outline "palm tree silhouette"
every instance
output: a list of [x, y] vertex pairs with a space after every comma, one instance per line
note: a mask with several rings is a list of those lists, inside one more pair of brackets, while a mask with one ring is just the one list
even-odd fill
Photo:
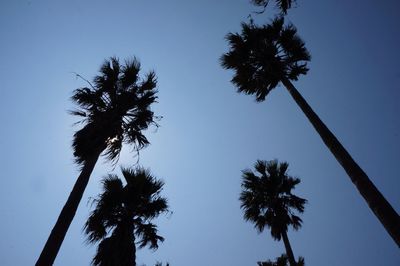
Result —
[[[287, 266], [288, 264], [288, 258], [286, 254], [282, 254], [279, 258], [278, 256], [275, 261], [267, 260], [269, 261], [261, 262], [257, 262], [258, 266]], [[303, 266], [305, 265], [303, 257], [300, 257], [298, 263], [297, 261], [297, 266]]]
[[[297, 0], [275, 0], [276, 4], [280, 10], [282, 14], [287, 14], [287, 10], [291, 8], [292, 6], [296, 1]], [[263, 11], [259, 12], [262, 13], [265, 11], [265, 10], [270, 1], [271, 0], [251, 0], [251, 4], [252, 2], [254, 5], [263, 7]]]
[[292, 194], [291, 191], [296, 185], [300, 183], [300, 179], [292, 177], [287, 174], [288, 163], [284, 162], [279, 164], [277, 160], [267, 161], [258, 160], [255, 165], [256, 174], [251, 170], [244, 170], [242, 175], [243, 179], [242, 186], [243, 190], [240, 195], [241, 207], [244, 211], [244, 220], [253, 222], [256, 228], [261, 233], [265, 227], [269, 228], [273, 239], [278, 240], [283, 240], [288, 258], [291, 266], [297, 266], [290, 243], [287, 235], [288, 227], [291, 226], [296, 230], [300, 229], [302, 221], [300, 217], [294, 214], [294, 210], [302, 214], [304, 210], [304, 204], [308, 201]]
[[100, 74], [94, 78], [94, 86], [89, 82], [90, 87], [81, 88], [74, 91], [72, 99], [79, 107], [71, 113], [82, 118], [83, 127], [75, 133], [72, 145], [76, 162], [82, 167], [81, 172], [55, 224], [38, 260], [36, 265], [52, 265], [74, 216], [95, 165], [101, 153], [105, 153], [106, 157], [112, 161], [117, 161], [123, 143], [132, 144], [137, 152], [150, 143], [142, 133], [152, 124], [156, 125], [154, 115], [150, 108], [151, 104], [156, 101], [156, 78], [154, 72], [148, 73], [142, 80], [139, 76], [140, 64], [136, 58], [125, 62], [122, 66], [117, 58], [112, 58], [103, 63], [100, 70]]
[[396, 243], [400, 246], [400, 217], [389, 203], [375, 186], [366, 174], [358, 165], [351, 156], [308, 104], [290, 81], [297, 80], [299, 76], [308, 73], [307, 63], [310, 59], [310, 55], [303, 42], [297, 34], [296, 28], [290, 24], [284, 27], [284, 19], [280, 17], [273, 20], [271, 24], [262, 26], [257, 26], [252, 23], [247, 24], [243, 23], [241, 35], [231, 33], [226, 36], [230, 46], [230, 51], [221, 57], [222, 66], [227, 69], [233, 69], [235, 73], [232, 81], [237, 87], [239, 92], [256, 95], [256, 101], [264, 101], [269, 92], [282, 83], [286, 88], [318, 133], [323, 141], [344, 169], [360, 193]]
[[136, 265], [136, 243], [140, 249], [147, 245], [152, 249], [157, 249], [159, 242], [165, 239], [157, 234], [157, 228], [155, 224], [151, 223], [151, 220], [160, 214], [168, 211], [167, 200], [159, 195], [165, 183], [158, 180], [150, 174], [150, 172], [141, 168], [123, 168], [122, 173], [126, 183], [125, 187], [121, 180], [115, 175], [108, 175], [103, 181], [103, 191], [95, 201], [96, 207], [91, 213], [85, 225], [84, 230], [87, 235], [87, 239], [89, 243], [93, 243], [100, 242], [98, 246], [96, 254], [92, 261], [92, 265], [101, 266], [112, 265], [131, 266]]

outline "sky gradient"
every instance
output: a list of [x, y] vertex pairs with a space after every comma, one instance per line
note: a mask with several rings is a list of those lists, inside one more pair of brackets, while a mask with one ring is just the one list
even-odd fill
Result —
[[[269, 160], [276, 159], [289, 162], [289, 173], [302, 179], [294, 193], [309, 200], [303, 217], [304, 225], [298, 232], [288, 231], [295, 256], [305, 256], [306, 265], [347, 266], [400, 265], [399, 249], [370, 210], [349, 179], [285, 89], [278, 86], [263, 103], [256, 103], [253, 97], [239, 94], [230, 82], [233, 73], [220, 68], [219, 57], [229, 49], [224, 37], [229, 32], [240, 31], [240, 25], [255, 8], [247, 0], [163, 1], [128, 0], [122, 1], [34, 1], [0, 1], [0, 52], [2, 60], [0, 66], [0, 120], [2, 124], [0, 135], [2, 177], [0, 181], [0, 265], [34, 265], [77, 177], [79, 168], [74, 164], [71, 146], [73, 133], [80, 128], [73, 125], [77, 120], [66, 112], [74, 107], [70, 99], [73, 90], [87, 85], [74, 72], [92, 80], [105, 58], [116, 56], [122, 60], [136, 56], [140, 59], [144, 73], [154, 69], [158, 78], [159, 103], [154, 106], [155, 114], [163, 116], [159, 129], [145, 132], [152, 145], [141, 152], [140, 163], [166, 182], [163, 195], [168, 198], [172, 214], [157, 219], [160, 233], [166, 240], [155, 253], [144, 249], [137, 251], [137, 264], [153, 265], [157, 261], [170, 262], [171, 266], [256, 265], [257, 261], [272, 259], [284, 253], [284, 243], [273, 241], [268, 231], [258, 234], [251, 223], [244, 222], [239, 200], [241, 170], [252, 167], [257, 159]], [[299, 0], [296, 8], [289, 10], [288, 20], [294, 23], [312, 55], [309, 73], [294, 84], [320, 117], [338, 138], [396, 210], [400, 211], [399, 175], [397, 167], [400, 160], [400, 89], [400, 30], [399, 1], [346, 1], [342, 0], [310, 1]], [[97, 165], [54, 265], [89, 265], [96, 248], [86, 244], [82, 229], [91, 209], [89, 199], [99, 194], [101, 177], [112, 171], [119, 174], [119, 169], [101, 159]], [[136, 161], [128, 146], [120, 155], [119, 166], [132, 166]], [[252, 15], [257, 23], [268, 22], [277, 11], [270, 7], [264, 15]]]

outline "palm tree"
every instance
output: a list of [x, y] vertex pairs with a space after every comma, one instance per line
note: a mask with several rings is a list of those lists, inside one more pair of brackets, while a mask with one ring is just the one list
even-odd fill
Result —
[[83, 127], [75, 133], [72, 145], [76, 161], [81, 167], [81, 172], [55, 224], [38, 260], [36, 265], [52, 265], [74, 216], [97, 160], [102, 152], [110, 160], [116, 162], [124, 142], [132, 145], [137, 152], [150, 143], [141, 131], [148, 129], [151, 124], [155, 124], [155, 117], [150, 107], [157, 99], [156, 81], [155, 72], [148, 73], [142, 80], [139, 76], [140, 62], [135, 58], [126, 62], [122, 66], [116, 57], [105, 61], [100, 70], [100, 74], [94, 78], [94, 86], [89, 82], [90, 87], [81, 88], [74, 91], [72, 99], [79, 107], [71, 113], [82, 118]]
[[396, 243], [400, 246], [400, 217], [389, 203], [371, 181], [364, 171], [362, 170], [343, 146], [312, 109], [290, 81], [297, 81], [299, 76], [308, 73], [307, 63], [310, 59], [310, 55], [303, 42], [297, 34], [296, 29], [292, 24], [285, 26], [283, 17], [273, 20], [271, 24], [263, 26], [257, 26], [252, 23], [247, 24], [242, 23], [242, 33], [228, 34], [227, 39], [230, 45], [230, 51], [221, 57], [222, 66], [227, 69], [233, 69], [235, 73], [232, 81], [237, 87], [239, 92], [256, 95], [256, 101], [264, 101], [269, 92], [282, 83], [286, 88], [318, 133], [326, 145], [344, 169], [360, 193]]
[[[282, 254], [281, 256], [276, 258], [276, 261], [272, 261], [270, 260], [263, 262], [257, 262], [258, 266], [287, 266], [288, 264], [288, 258], [286, 254]], [[297, 261], [297, 266], [303, 266], [305, 265], [303, 257], [300, 257], [298, 263]]]
[[103, 191], [95, 201], [96, 207], [91, 213], [85, 225], [84, 230], [87, 235], [87, 239], [89, 243], [93, 243], [100, 242], [98, 246], [96, 254], [91, 263], [97, 266], [111, 266], [115, 265], [128, 266], [136, 266], [136, 243], [140, 249], [148, 244], [151, 249], [157, 249], [159, 242], [165, 239], [157, 234], [157, 226], [150, 221], [160, 214], [168, 211], [167, 200], [160, 196], [164, 183], [153, 177], [148, 171], [141, 168], [123, 168], [122, 172], [126, 185], [115, 175], [108, 175], [103, 181]]
[[[280, 10], [282, 14], [287, 14], [287, 10], [291, 8], [292, 6], [296, 1], [297, 0], [275, 0], [276, 4]], [[271, 0], [251, 0], [251, 4], [252, 2], [254, 5], [263, 7], [263, 10], [259, 13], [263, 13], [265, 10], [270, 1]]]
[[257, 160], [255, 167], [256, 173], [247, 169], [243, 171], [242, 191], [240, 195], [241, 207], [244, 211], [244, 220], [253, 222], [257, 230], [261, 233], [267, 226], [274, 240], [283, 240], [288, 258], [291, 266], [297, 266], [287, 234], [288, 228], [291, 225], [296, 231], [301, 227], [302, 219], [293, 212], [304, 213], [304, 204], [308, 201], [292, 194], [291, 191], [296, 185], [300, 183], [300, 179], [292, 177], [287, 174], [288, 163], [284, 162], [279, 164], [277, 160], [267, 161]]

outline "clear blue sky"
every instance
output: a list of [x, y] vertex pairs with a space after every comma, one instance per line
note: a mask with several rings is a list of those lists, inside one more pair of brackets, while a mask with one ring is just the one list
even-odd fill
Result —
[[[0, 265], [9, 266], [34, 264], [77, 177], [78, 168], [73, 162], [71, 143], [75, 119], [66, 113], [74, 106], [69, 99], [73, 90], [86, 84], [71, 73], [76, 72], [91, 80], [106, 57], [117, 56], [122, 59], [138, 55], [145, 71], [154, 69], [158, 75], [159, 102], [155, 108], [156, 113], [164, 117], [157, 132], [151, 130], [146, 134], [153, 144], [141, 154], [140, 163], [166, 182], [164, 194], [168, 197], [173, 215], [158, 218], [159, 231], [167, 239], [156, 252], [139, 249], [137, 263], [151, 265], [158, 261], [169, 261], [171, 266], [256, 265], [257, 261], [275, 258], [285, 251], [283, 243], [273, 241], [268, 231], [258, 235], [252, 224], [243, 221], [239, 201], [241, 170], [252, 166], [257, 159], [276, 159], [289, 161], [291, 174], [301, 178], [302, 182], [294, 192], [310, 201], [303, 216], [304, 226], [299, 232], [288, 232], [295, 255], [305, 257], [307, 265], [346, 266], [400, 266], [400, 252], [294, 102], [282, 87], [272, 92], [264, 103], [256, 103], [252, 97], [237, 94], [230, 80], [232, 73], [219, 67], [219, 58], [228, 48], [224, 38], [228, 32], [240, 30], [240, 24], [254, 8], [246, 0], [190, 1], [167, 0], [83, 1], [74, 0], [42, 1], [2, 0], [0, 4], [0, 96], [1, 146], [0, 211]], [[298, 8], [290, 10], [289, 18], [297, 27], [312, 55], [309, 74], [295, 84], [310, 104], [341, 141], [395, 208], [400, 211], [399, 175], [400, 149], [400, 89], [400, 30], [399, 1], [298, 0]], [[89, 265], [96, 248], [85, 244], [82, 228], [90, 209], [88, 200], [100, 192], [100, 178], [112, 169], [112, 165], [100, 161], [96, 167], [76, 216], [59, 253], [55, 265]], [[127, 148], [121, 155], [120, 164], [129, 167], [136, 161]], [[254, 17], [257, 22], [268, 22], [275, 10], [269, 8], [266, 14]]]

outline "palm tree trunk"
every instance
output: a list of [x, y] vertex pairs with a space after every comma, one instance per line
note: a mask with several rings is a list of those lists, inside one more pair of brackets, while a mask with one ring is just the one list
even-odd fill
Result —
[[130, 266], [136, 266], [136, 253], [135, 236], [134, 232], [135, 230], [135, 226], [133, 222], [133, 216], [128, 214], [122, 218], [120, 222], [117, 226], [113, 234], [118, 231], [116, 235], [118, 243], [116, 248], [114, 254], [109, 254], [117, 257], [113, 265]]
[[[127, 257], [126, 265], [129, 265], [136, 266], [136, 251], [135, 236], [134, 231], [135, 233], [135, 226], [133, 222], [134, 218], [133, 215], [127, 214], [129, 218], [124, 221], [125, 224], [127, 229], [124, 234], [124, 243], [130, 243], [126, 246], [127, 248], [123, 257]], [[130, 254], [130, 257], [125, 255]]]
[[289, 260], [290, 266], [297, 266], [291, 246], [286, 232], [282, 232], [281, 235], [285, 246], [286, 252], [287, 255]]
[[91, 174], [100, 155], [100, 153], [97, 153], [86, 160], [81, 172], [60, 214], [40, 255], [40, 256], [35, 265], [38, 266], [46, 266], [53, 265], [54, 261], [56, 257], [70, 225], [75, 215], [77, 209], [89, 180]]
[[386, 230], [397, 244], [400, 248], [400, 217], [390, 204], [375, 186], [366, 174], [353, 159], [350, 155], [338, 140], [320, 119], [289, 80], [285, 79], [282, 82], [298, 105], [304, 113], [319, 134], [323, 141], [333, 154], [344, 169], [360, 193], [366, 201], [371, 209], [383, 225]]
[[133, 266], [136, 266], [136, 250], [135, 237], [133, 233], [132, 234], [133, 238], [132, 251], [133, 262]]

